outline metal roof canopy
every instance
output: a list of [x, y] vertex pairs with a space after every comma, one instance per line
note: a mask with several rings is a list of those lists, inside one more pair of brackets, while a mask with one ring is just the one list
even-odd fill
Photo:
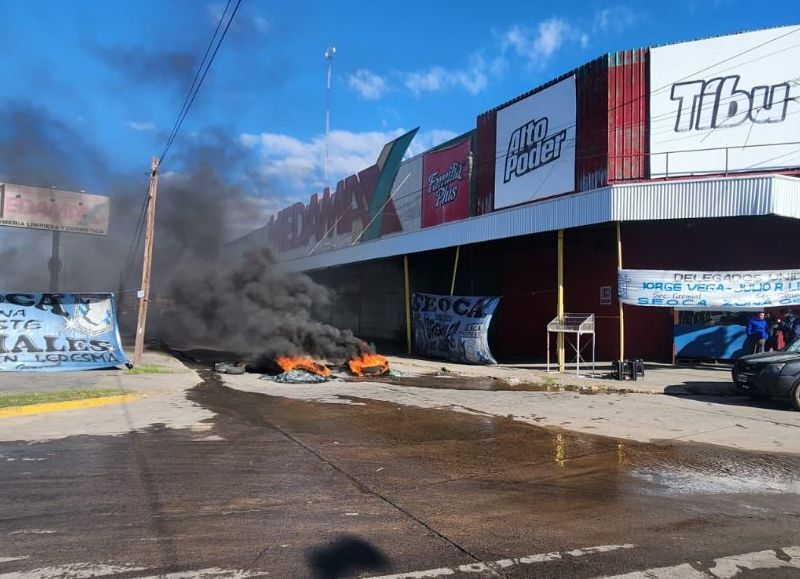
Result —
[[306, 271], [456, 246], [617, 221], [626, 222], [660, 220], [716, 218], [772, 215], [800, 219], [800, 179], [781, 175], [758, 175], [754, 176], [678, 180], [611, 185], [585, 192], [575, 193], [496, 211], [484, 215], [405, 233], [401, 233], [344, 248], [284, 261], [284, 268], [291, 271]]

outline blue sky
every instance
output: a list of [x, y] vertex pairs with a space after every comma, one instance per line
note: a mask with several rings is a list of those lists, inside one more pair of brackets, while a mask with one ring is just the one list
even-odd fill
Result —
[[[242, 185], [255, 204], [242, 228], [263, 220], [267, 213], [324, 187], [322, 176], [326, 62], [322, 54], [329, 45], [337, 48], [333, 69], [329, 183], [371, 164], [383, 143], [404, 131], [420, 125], [414, 153], [473, 128], [476, 115], [606, 52], [797, 22], [795, 4], [783, 0], [755, 6], [752, 2], [679, 0], [665, 3], [563, 2], [342, 2], [245, 0], [163, 171], [187, 171], [185, 150], [208, 141], [236, 146], [220, 160], [221, 170]], [[55, 129], [50, 137], [56, 151], [42, 157], [62, 154], [69, 159], [60, 173], [64, 182], [45, 184], [106, 194], [110, 173], [145, 183], [149, 158], [160, 151], [224, 4], [199, 0], [94, 2], [88, 1], [0, 0], [0, 33], [5, 49], [0, 65], [0, 111], [31, 111]], [[0, 180], [15, 180], [17, 159], [5, 149], [0, 150]], [[29, 165], [35, 163], [36, 151], [27, 151]]]

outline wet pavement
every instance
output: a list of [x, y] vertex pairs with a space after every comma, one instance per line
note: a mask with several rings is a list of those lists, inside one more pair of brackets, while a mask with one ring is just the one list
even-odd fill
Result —
[[24, 441], [0, 443], [0, 576], [160, 576], [206, 576], [337, 577], [386, 575], [413, 576], [596, 577], [667, 567], [674, 576], [735, 576], [792, 577], [800, 574], [800, 511], [800, 456], [743, 452], [677, 442], [650, 444], [539, 427], [507, 418], [405, 406], [351, 396], [348, 404], [324, 404], [227, 389], [213, 372], [201, 370], [202, 383], [188, 392], [189, 401], [205, 409], [204, 430], [157, 425], [115, 436], [82, 435], [41, 442]]

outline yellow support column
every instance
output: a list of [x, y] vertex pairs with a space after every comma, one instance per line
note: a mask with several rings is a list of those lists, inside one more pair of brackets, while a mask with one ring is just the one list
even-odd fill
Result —
[[409, 269], [408, 255], [404, 255], [404, 274], [405, 296], [406, 329], [407, 345], [407, 353], [412, 354], [412, 343], [411, 320], [411, 303], [410, 292]]
[[[557, 268], [557, 315], [559, 319], [563, 319], [565, 311], [564, 304], [564, 278], [563, 274], [564, 254], [564, 230], [559, 228], [558, 233], [557, 253], [558, 251]], [[557, 334], [557, 355], [559, 372], [563, 373], [565, 369], [565, 335], [561, 332]]]
[[451, 283], [450, 293], [451, 297], [454, 293], [457, 271], [459, 261], [460, 251], [460, 246], [457, 246], [454, 261], [453, 271]]
[[[619, 316], [619, 359], [624, 360], [624, 314], [623, 305], [618, 296]], [[617, 260], [618, 274], [622, 267], [622, 247], [621, 226], [621, 222], [617, 221], [616, 224], [617, 252]]]

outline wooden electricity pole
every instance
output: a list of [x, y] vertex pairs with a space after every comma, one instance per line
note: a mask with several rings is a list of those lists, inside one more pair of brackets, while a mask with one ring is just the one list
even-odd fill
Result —
[[141, 288], [138, 294], [139, 302], [137, 326], [135, 340], [134, 365], [140, 365], [143, 352], [146, 323], [149, 301], [153, 245], [154, 241], [155, 214], [158, 179], [158, 158], [154, 157], [151, 162], [151, 171], [147, 202], [147, 217], [145, 235], [143, 266]]

